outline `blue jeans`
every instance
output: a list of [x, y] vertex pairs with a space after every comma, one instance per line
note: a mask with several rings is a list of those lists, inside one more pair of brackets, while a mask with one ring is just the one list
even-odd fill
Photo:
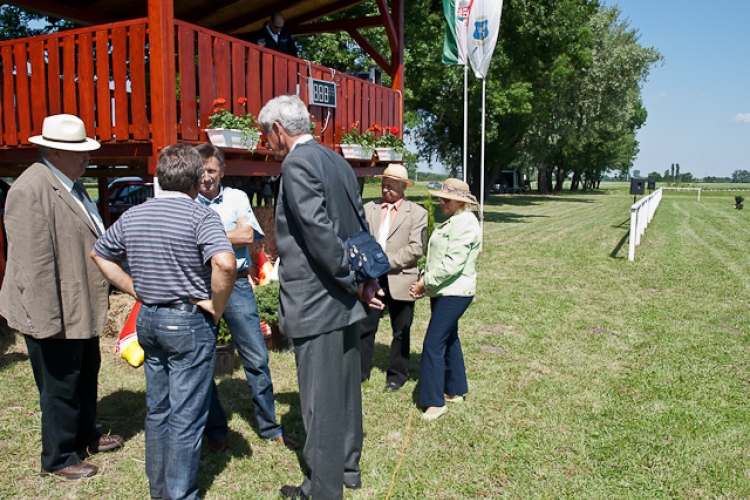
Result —
[[420, 375], [418, 405], [425, 408], [430, 407], [442, 407], [445, 403], [444, 395], [465, 395], [468, 391], [468, 387], [463, 356], [458, 333], [458, 321], [472, 301], [474, 297], [446, 296], [441, 296], [431, 299], [431, 317], [424, 340], [420, 369]]
[[217, 331], [210, 315], [199, 310], [194, 313], [143, 304], [137, 319], [138, 340], [145, 353], [146, 396], [147, 412], [145, 423], [146, 453], [146, 469], [152, 498], [189, 499], [198, 498], [198, 474], [202, 436], [208, 413], [210, 389], [215, 362], [215, 346]]
[[[260, 436], [265, 439], [275, 439], [283, 434], [283, 427], [276, 422], [273, 386], [268, 361], [268, 353], [263, 339], [255, 296], [249, 280], [240, 278], [235, 284], [223, 316], [228, 326], [245, 372]], [[228, 432], [227, 419], [218, 397], [218, 391], [214, 382], [212, 389], [210, 410], [205, 432], [206, 436], [212, 440], [225, 438]]]

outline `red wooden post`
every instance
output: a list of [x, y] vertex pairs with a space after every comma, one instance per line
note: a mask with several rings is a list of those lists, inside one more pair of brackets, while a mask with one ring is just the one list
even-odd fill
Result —
[[149, 158], [149, 173], [155, 175], [158, 158], [161, 149], [177, 141], [176, 122], [176, 97], [174, 25], [174, 6], [172, 1], [148, 0], [149, 39], [151, 63], [150, 67], [152, 124], [152, 154]]

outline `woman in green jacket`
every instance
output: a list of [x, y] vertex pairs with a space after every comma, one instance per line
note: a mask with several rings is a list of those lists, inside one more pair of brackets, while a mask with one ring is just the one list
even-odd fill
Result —
[[421, 279], [411, 287], [411, 295], [418, 299], [426, 295], [430, 297], [432, 316], [425, 336], [421, 361], [418, 405], [426, 409], [422, 417], [427, 420], [435, 420], [447, 412], [446, 402], [461, 402], [468, 389], [462, 350], [458, 336], [458, 321], [470, 304], [476, 291], [476, 274], [475, 265], [481, 242], [481, 231], [477, 218], [471, 211], [471, 204], [477, 204], [476, 198], [470, 193], [468, 184], [457, 179], [449, 178], [443, 183], [440, 191], [428, 191], [439, 198], [441, 210], [449, 218], [436, 228], [430, 237], [424, 273]]

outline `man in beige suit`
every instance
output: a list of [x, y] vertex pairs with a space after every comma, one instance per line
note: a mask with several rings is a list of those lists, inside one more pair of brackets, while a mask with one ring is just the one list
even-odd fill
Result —
[[[380, 177], [382, 196], [381, 202], [369, 202], [364, 207], [371, 234], [377, 239], [386, 252], [392, 270], [380, 279], [380, 286], [385, 292], [385, 302], [388, 308], [393, 335], [386, 378], [385, 390], [396, 391], [407, 381], [410, 347], [410, 331], [414, 310], [414, 301], [409, 292], [409, 288], [418, 278], [417, 260], [422, 256], [428, 215], [425, 209], [405, 198], [405, 189], [412, 184], [405, 167], [399, 164], [390, 164]], [[368, 315], [360, 324], [361, 348], [361, 381], [369, 379], [373, 362], [375, 337], [382, 311], [369, 309]]]
[[40, 146], [41, 159], [26, 169], [13, 184], [8, 194], [5, 209], [5, 222], [8, 244], [8, 261], [0, 295], [0, 314], [6, 318], [10, 327], [24, 334], [31, 364], [40, 395], [42, 439], [41, 475], [55, 474], [70, 479], [93, 476], [99, 470], [92, 464], [81, 460], [79, 452], [85, 455], [116, 449], [123, 444], [120, 436], [100, 433], [96, 424], [97, 386], [100, 363], [99, 336], [106, 325], [109, 284], [89, 256], [89, 252], [104, 228], [94, 205], [77, 179], [84, 174], [89, 161], [89, 152], [99, 148], [99, 142], [86, 137], [85, 124], [74, 115], [54, 115], [44, 119], [41, 136], [30, 137], [29, 141]]

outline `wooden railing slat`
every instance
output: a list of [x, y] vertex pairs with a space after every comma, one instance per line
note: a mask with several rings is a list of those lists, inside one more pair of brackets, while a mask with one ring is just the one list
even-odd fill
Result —
[[273, 54], [263, 51], [262, 56], [261, 75], [262, 79], [261, 86], [261, 102], [264, 104], [274, 97], [274, 61]]
[[129, 27], [130, 47], [130, 76], [132, 120], [131, 133], [134, 140], [148, 140], [150, 136], [149, 118], [147, 114], [147, 108], [148, 104], [147, 99], [146, 84], [145, 61], [145, 26], [142, 24]]
[[[97, 133], [99, 141], [110, 141], [112, 137], [111, 104], [110, 106], [109, 73], [109, 38], [107, 28], [97, 30], [95, 34], [96, 45], [96, 66], [97, 80], [96, 84], [97, 108]], [[107, 53], [106, 57], [100, 56]]]
[[[48, 93], [49, 115], [61, 114], [61, 88], [59, 74], [60, 76], [60, 50], [58, 38], [49, 38], [47, 41], [47, 69], [48, 79], [47, 77]], [[93, 129], [90, 133], [95, 133]]]
[[78, 37], [79, 45], [79, 81], [78, 79], [80, 105], [79, 116], [84, 123], [87, 131], [90, 134], [94, 133], [96, 116], [95, 112], [96, 104], [96, 99], [94, 79], [93, 43], [92, 38], [90, 33], [83, 33]]
[[216, 84], [216, 97], [226, 99], [226, 108], [236, 113], [236, 100], [233, 98], [231, 86], [231, 66], [229, 46], [229, 41], [222, 39], [216, 39], [214, 42], [214, 65]]
[[5, 145], [13, 146], [18, 145], [17, 132], [15, 97], [16, 92], [12, 69], [14, 68], [13, 57], [13, 46], [3, 46], [0, 51], [4, 68], [3, 75], [3, 93], [2, 97], [4, 106], [4, 111]]
[[[177, 121], [181, 123], [181, 130], [182, 140], [199, 141], [198, 117], [197, 112], [196, 100], [190, 96], [196, 96], [196, 67], [195, 58], [191, 56], [195, 49], [194, 31], [190, 30], [180, 25], [177, 30], [178, 57], [179, 71], [180, 77], [179, 81], [180, 89], [180, 103], [181, 119]], [[182, 98], [183, 95], [188, 97]]]
[[63, 112], [69, 114], [78, 115], [78, 104], [76, 84], [76, 55], [77, 49], [75, 37], [73, 35], [63, 36], [63, 59], [62, 63], [63, 75], [62, 73], [63, 80], [62, 84], [63, 88]]
[[199, 96], [200, 101], [199, 106], [201, 123], [203, 128], [207, 127], [209, 122], [208, 117], [212, 114], [213, 106], [213, 101], [216, 97], [213, 86], [213, 72], [209, 69], [213, 67], [213, 59], [211, 47], [211, 36], [205, 33], [198, 32], [198, 62]]
[[244, 81], [245, 69], [245, 47], [241, 44], [232, 42], [230, 47], [231, 53], [231, 74], [232, 92], [231, 96], [232, 104], [232, 109], [234, 113], [240, 115], [246, 112], [247, 108], [238, 102], [239, 98], [246, 97]]
[[128, 105], [129, 97], [127, 90], [127, 32], [125, 27], [119, 26], [115, 26], [112, 30], [112, 74], [114, 87], [113, 94], [114, 98], [115, 120], [115, 133], [117, 142], [129, 141], [130, 137], [129, 132], [129, 124], [130, 120], [128, 111], [129, 107]]
[[14, 54], [16, 73], [16, 105], [18, 112], [18, 130], [21, 137], [27, 137], [32, 135], [31, 114], [28, 71], [27, 68], [27, 44], [19, 45], [15, 47]]
[[256, 50], [249, 50], [248, 53], [246, 73], [246, 83], [245, 94], [248, 99], [248, 111], [257, 117], [262, 106], [260, 89], [261, 87], [260, 52]]
[[44, 56], [44, 42], [39, 40], [32, 40], [29, 44], [29, 64], [31, 72], [30, 78], [31, 86], [31, 95], [34, 96], [31, 100], [32, 114], [32, 121], [35, 129], [41, 130], [41, 125], [47, 113], [46, 74]]

